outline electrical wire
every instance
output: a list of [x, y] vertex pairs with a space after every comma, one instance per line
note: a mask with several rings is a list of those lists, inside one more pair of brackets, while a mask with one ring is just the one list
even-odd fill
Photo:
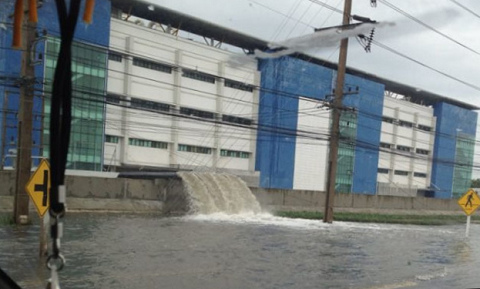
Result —
[[385, 0], [377, 0], [393, 10], [399, 13], [415, 22], [428, 29], [432, 31], [446, 39], [456, 44], [461, 47], [466, 49], [480, 56], [480, 52], [472, 48], [467, 45], [462, 43], [455, 39], [438, 30], [422, 21], [417, 18], [406, 12], [400, 8], [392, 4]]
[[476, 17], [480, 19], [480, 15], [478, 14], [474, 11], [462, 4], [455, 0], [450, 0], [450, 1], [463, 9]]

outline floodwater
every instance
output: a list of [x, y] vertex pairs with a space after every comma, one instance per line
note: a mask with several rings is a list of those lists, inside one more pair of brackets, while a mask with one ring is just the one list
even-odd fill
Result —
[[[66, 267], [60, 272], [61, 288], [229, 288], [407, 288], [476, 288], [480, 286], [480, 225], [472, 225], [469, 239], [465, 239], [465, 225], [427, 227], [423, 226], [387, 225], [336, 222], [331, 226], [318, 221], [283, 219], [266, 214], [229, 216], [221, 214], [172, 218], [138, 215], [69, 214], [66, 218], [62, 249], [67, 259]], [[0, 227], [0, 266], [12, 276], [24, 288], [45, 288], [46, 269], [38, 260], [38, 225], [17, 228], [8, 226]]]

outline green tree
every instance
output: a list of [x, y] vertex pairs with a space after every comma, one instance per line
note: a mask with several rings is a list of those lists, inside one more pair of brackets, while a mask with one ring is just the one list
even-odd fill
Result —
[[471, 186], [469, 187], [474, 188], [480, 188], [480, 179], [478, 178], [476, 179], [472, 179], [471, 182]]

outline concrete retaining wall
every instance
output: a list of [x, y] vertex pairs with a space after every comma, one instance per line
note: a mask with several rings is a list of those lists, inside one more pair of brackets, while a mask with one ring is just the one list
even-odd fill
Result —
[[[118, 200], [126, 200], [149, 201], [165, 203], [163, 212], [174, 213], [186, 211], [186, 200], [181, 179], [160, 179], [152, 180], [96, 177], [66, 176], [67, 197], [75, 199], [116, 200], [111, 202], [119, 204]], [[438, 199], [419, 197], [378, 196], [351, 194], [336, 194], [334, 208], [345, 209], [354, 209], [362, 211], [383, 210], [442, 211], [461, 212], [456, 200]], [[263, 207], [286, 208], [295, 210], [304, 209], [323, 209], [325, 205], [325, 193], [315, 191], [267, 189], [250, 188]], [[15, 171], [0, 171], [0, 196], [14, 196]], [[75, 209], [82, 209], [82, 202], [76, 200]], [[115, 205], [108, 205], [109, 210], [113, 210]], [[155, 204], [149, 207], [159, 208], [159, 205]], [[95, 209], [101, 209], [100, 205], [94, 205]], [[132, 209], [136, 206], [128, 204]], [[83, 202], [87, 206], [88, 202]]]
[[[65, 183], [67, 190], [68, 197], [85, 198], [99, 198], [122, 199], [160, 200], [163, 200], [164, 196], [169, 184], [168, 179], [145, 180], [141, 179], [110, 178], [100, 177], [68, 176], [68, 174], [65, 179]], [[0, 171], [0, 196], [14, 196], [15, 176], [15, 171]]]
[[[367, 211], [376, 210], [404, 210], [427, 211], [456, 211], [461, 212], [456, 200], [427, 198], [423, 197], [408, 197], [386, 196], [351, 194], [336, 194], [334, 204], [335, 208], [350, 209], [358, 209]], [[323, 209], [325, 205], [325, 192], [309, 191], [296, 191], [276, 189], [272, 189], [250, 188], [259, 201], [264, 206], [269, 206], [277, 208], [289, 208], [302, 207], [306, 209], [312, 208], [319, 208]]]

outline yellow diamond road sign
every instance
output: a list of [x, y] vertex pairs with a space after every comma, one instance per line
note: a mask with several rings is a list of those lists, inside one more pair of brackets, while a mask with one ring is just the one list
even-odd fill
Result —
[[468, 216], [472, 214], [480, 205], [480, 199], [476, 192], [472, 189], [469, 189], [458, 201], [458, 203]]
[[50, 179], [50, 169], [48, 161], [44, 158], [39, 165], [36, 171], [34, 172], [26, 186], [26, 190], [30, 197], [34, 203], [39, 214], [41, 218], [48, 209], [49, 205], [49, 196], [51, 184]]

